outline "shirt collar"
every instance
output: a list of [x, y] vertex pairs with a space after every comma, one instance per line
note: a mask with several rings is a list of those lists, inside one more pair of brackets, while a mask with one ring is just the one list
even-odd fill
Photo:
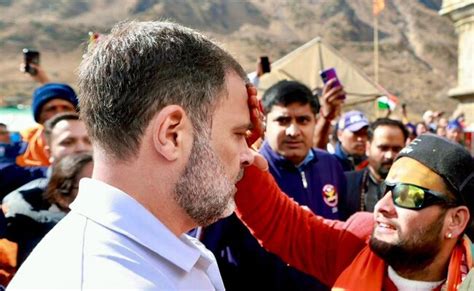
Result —
[[179, 237], [175, 235], [143, 206], [130, 196], [122, 191], [101, 181], [87, 178], [80, 180], [79, 192], [74, 202], [70, 205], [71, 211], [78, 213], [90, 219], [103, 226], [123, 235], [156, 253], [185, 271], [189, 272], [198, 261], [202, 264], [209, 265], [212, 263], [212, 256], [210, 256], [203, 245], [195, 240], [184, 234]]
[[316, 156], [313, 151], [313, 149], [310, 149], [305, 157], [305, 158], [299, 165], [295, 165], [288, 160], [284, 157], [276, 152], [270, 147], [269, 143], [265, 140], [260, 150], [263, 154], [267, 155], [272, 159], [270, 160], [274, 161], [281, 166], [286, 166], [290, 165], [300, 170], [306, 166], [314, 160], [315, 162], [316, 160]]
[[299, 169], [297, 170], [301, 170], [314, 159], [315, 156], [312, 150], [309, 150], [305, 158], [300, 164], [296, 166]]

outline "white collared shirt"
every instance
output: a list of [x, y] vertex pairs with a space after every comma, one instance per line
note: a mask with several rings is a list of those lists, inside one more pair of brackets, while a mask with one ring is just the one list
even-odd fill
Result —
[[22, 266], [7, 289], [124, 289], [209, 290], [225, 290], [215, 258], [199, 241], [184, 234], [178, 238], [138, 202], [120, 190], [97, 180], [81, 179], [79, 193], [76, 199], [71, 205], [71, 211], [38, 245]]

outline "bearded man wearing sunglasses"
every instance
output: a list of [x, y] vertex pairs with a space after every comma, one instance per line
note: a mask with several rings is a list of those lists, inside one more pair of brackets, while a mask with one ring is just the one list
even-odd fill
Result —
[[267, 250], [277, 254], [289, 264], [313, 276], [337, 290], [457, 290], [462, 284], [466, 285], [468, 280], [463, 281], [472, 267], [471, 243], [465, 233], [474, 215], [474, 159], [464, 148], [442, 137], [426, 134], [419, 137], [401, 151], [389, 172], [384, 185], [384, 195], [375, 206], [374, 214], [358, 212], [345, 222], [325, 219], [303, 209], [281, 192], [270, 174], [253, 167], [247, 169], [244, 177], [239, 183], [236, 198], [239, 216]]

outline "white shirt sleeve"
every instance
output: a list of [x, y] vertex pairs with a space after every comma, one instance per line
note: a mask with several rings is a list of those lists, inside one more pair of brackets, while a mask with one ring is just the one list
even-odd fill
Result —
[[254, 72], [252, 72], [248, 74], [247, 75], [248, 78], [253, 85], [258, 88], [259, 83], [259, 79], [260, 80], [258, 75], [257, 74], [255, 70]]

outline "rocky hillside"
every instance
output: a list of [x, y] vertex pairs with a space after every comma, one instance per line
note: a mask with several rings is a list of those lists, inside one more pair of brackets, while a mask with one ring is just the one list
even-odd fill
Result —
[[[359, 66], [368, 76], [373, 76], [373, 19], [371, 11], [371, 0], [250, 0], [244, 1], [224, 0], [24, 0], [0, 0], [0, 96], [6, 96], [7, 101], [27, 103], [34, 85], [29, 78], [17, 71], [22, 58], [21, 50], [24, 46], [41, 50], [42, 63], [54, 80], [70, 82], [75, 85], [75, 69], [79, 63], [90, 31], [107, 32], [114, 23], [128, 19], [152, 20], [161, 19], [170, 19], [205, 32], [224, 44], [250, 72], [254, 67], [258, 55], [268, 55], [275, 60], [318, 35], [342, 52], [347, 58]], [[414, 1], [386, 0], [386, 7], [379, 16], [380, 58], [380, 83], [408, 104], [412, 112], [418, 113], [428, 108], [450, 111], [455, 108], [455, 102], [447, 98], [447, 91], [456, 85], [457, 53], [457, 38], [452, 23], [447, 19], [438, 15], [442, 0], [420, 0]]]

